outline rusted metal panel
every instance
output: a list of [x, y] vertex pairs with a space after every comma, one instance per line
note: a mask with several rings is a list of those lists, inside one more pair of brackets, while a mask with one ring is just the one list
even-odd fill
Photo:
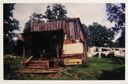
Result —
[[74, 39], [75, 35], [74, 31], [75, 33], [74, 28], [74, 24], [75, 26], [74, 22], [69, 22], [69, 26], [70, 32], [69, 30], [70, 34], [70, 38], [74, 40], [75, 38]]
[[66, 39], [65, 41], [64, 39], [64, 44], [70, 44], [75, 43], [71, 40]]
[[78, 25], [78, 20], [76, 24], [77, 32], [77, 38], [81, 39], [80, 38], [80, 28], [81, 30], [79, 23]]

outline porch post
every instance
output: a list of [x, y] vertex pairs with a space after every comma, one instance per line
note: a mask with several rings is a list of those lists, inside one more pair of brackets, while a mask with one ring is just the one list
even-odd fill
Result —
[[87, 48], [86, 50], [87, 46], [84, 41], [83, 46], [83, 63], [87, 62]]
[[56, 50], [57, 54], [57, 59], [59, 59], [59, 51], [58, 47], [59, 48], [57, 43], [57, 50], [56, 48], [57, 52]]
[[57, 60], [55, 60], [56, 69], [57, 68], [59, 68], [59, 51], [58, 47], [59, 49], [58, 44], [57, 42], [56, 54], [57, 52]]
[[25, 58], [25, 47], [23, 45], [23, 61]]

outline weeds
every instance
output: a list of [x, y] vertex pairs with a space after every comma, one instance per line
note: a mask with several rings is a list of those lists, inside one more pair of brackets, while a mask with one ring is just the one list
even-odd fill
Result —
[[62, 71], [57, 74], [49, 75], [45, 75], [41, 74], [37, 75], [31, 75], [23, 76], [25, 75], [21, 76], [22, 75], [18, 76], [18, 73], [17, 75], [16, 70], [20, 69], [20, 59], [4, 59], [4, 79], [7, 80], [17, 80], [15, 79], [20, 80], [113, 80], [111, 79], [116, 80], [124, 80], [125, 78], [125, 64], [120, 63], [117, 58], [100, 58], [102, 59], [94, 58], [89, 58], [87, 63], [81, 64], [83, 65], [71, 66], [61, 67], [62, 69]]

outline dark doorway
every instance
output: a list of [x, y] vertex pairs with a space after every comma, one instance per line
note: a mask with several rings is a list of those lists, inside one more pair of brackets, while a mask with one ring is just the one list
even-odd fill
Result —
[[49, 60], [49, 65], [50, 67], [54, 67], [55, 65], [55, 59], [59, 59], [62, 53], [63, 45], [64, 37], [64, 33], [62, 29], [60, 30], [56, 30], [50, 31], [52, 30], [48, 31], [36, 32], [32, 32], [28, 34], [24, 34], [25, 42], [24, 41], [25, 45], [26, 48], [29, 48], [30, 51], [31, 49], [32, 54], [35, 60], [36, 59], [40, 59], [40, 58]]

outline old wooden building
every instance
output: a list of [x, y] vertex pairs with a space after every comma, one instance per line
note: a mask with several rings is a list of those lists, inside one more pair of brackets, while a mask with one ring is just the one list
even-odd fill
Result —
[[84, 62], [86, 62], [87, 56], [87, 50], [86, 39], [82, 29], [82, 25], [79, 18], [67, 18], [69, 19], [62, 20], [58, 20], [50, 22], [34, 23], [32, 23], [31, 32], [22, 34], [24, 43], [24, 55], [29, 52], [31, 52], [31, 57], [24, 62], [26, 63], [32, 59], [32, 60], [36, 59], [36, 60], [40, 59], [46, 62], [46, 67], [49, 68], [57, 68], [61, 66], [62, 65], [76, 65], [81, 64]]

